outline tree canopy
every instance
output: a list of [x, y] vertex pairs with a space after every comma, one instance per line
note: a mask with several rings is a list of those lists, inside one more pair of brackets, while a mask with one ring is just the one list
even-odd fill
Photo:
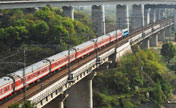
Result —
[[176, 52], [176, 50], [173, 44], [171, 43], [166, 43], [162, 45], [161, 54], [168, 62], [175, 56]]
[[104, 72], [100, 72], [94, 80], [94, 90], [95, 92], [94, 97], [95, 105], [94, 103], [95, 108], [106, 107], [119, 108], [117, 107], [132, 108], [137, 108], [136, 104], [137, 105], [154, 100], [154, 101], [157, 107], [163, 104], [166, 100], [170, 98], [172, 92], [172, 88], [170, 84], [166, 78], [166, 74], [167, 74], [165, 69], [159, 62], [158, 58], [154, 52], [146, 49], [145, 51], [143, 50], [138, 49], [138, 51], [128, 56], [122, 58], [120, 62], [120, 67], [108, 70]]
[[26, 101], [21, 105], [18, 103], [13, 104], [7, 107], [10, 108], [36, 108], [34, 104], [32, 103], [30, 102], [32, 101], [27, 101], [29, 100]]
[[[10, 47], [18, 47], [23, 44], [48, 44], [46, 43], [55, 44], [61, 44], [60, 40], [62, 40], [62, 46], [64, 47], [65, 44], [68, 44], [67, 40], [70, 39], [71, 45], [72, 46], [82, 43], [84, 41], [86, 41], [87, 37], [88, 36], [91, 38], [95, 37], [93, 32], [90, 28], [90, 26], [87, 26], [77, 20], [74, 20], [74, 21], [69, 18], [64, 18], [55, 12], [55, 11], [48, 7], [44, 7], [44, 8], [34, 12], [34, 14], [25, 14], [24, 10], [17, 9], [11, 10], [2, 10], [3, 16], [0, 20], [0, 42]], [[92, 35], [87, 35], [89, 34], [87, 33], [92, 34]]]
[[[86, 16], [83, 23], [77, 20], [71, 20], [70, 18], [60, 16], [63, 14], [58, 14], [58, 9], [54, 9], [50, 7], [45, 7], [36, 11], [30, 12], [29, 13], [27, 9], [18, 9], [0, 10], [2, 14], [2, 16], [0, 16], [0, 46], [1, 50], [0, 55], [0, 60], [1, 60], [12, 54], [18, 54], [5, 60], [13, 61], [17, 61], [19, 62], [23, 60], [22, 56], [20, 53], [19, 49], [24, 46], [26, 46], [25, 48], [31, 50], [27, 53], [26, 62], [27, 60], [27, 65], [29, 65], [42, 59], [43, 58], [53, 55], [59, 52], [67, 49], [67, 47], [69, 43], [71, 48], [72, 47], [90, 39], [95, 37], [95, 36], [91, 28], [89, 20], [88, 22]], [[20, 67], [15, 65], [15, 66], [10, 67], [10, 68], [4, 65], [4, 66], [1, 65], [2, 68], [0, 70], [0, 76], [4, 74], [9, 74], [7, 73], [13, 72], [20, 68]], [[76, 12], [76, 16], [80, 15], [81, 16], [85, 16], [78, 13], [80, 12]]]

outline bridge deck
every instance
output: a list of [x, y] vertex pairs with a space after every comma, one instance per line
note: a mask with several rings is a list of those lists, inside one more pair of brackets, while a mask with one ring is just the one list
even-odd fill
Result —
[[166, 0], [168, 1], [164, 0], [35, 0], [29, 1], [26, 0], [22, 1], [0, 1], [0, 9], [4, 9], [19, 8], [29, 8], [42, 7], [46, 7], [44, 6], [49, 5], [53, 7], [64, 6], [86, 6], [91, 5], [89, 6], [94, 5], [117, 5], [121, 4], [123, 5], [140, 4], [149, 4], [154, 5], [158, 4], [161, 5], [161, 4], [165, 5], [169, 5], [173, 8], [176, 3], [176, 1], [174, 0]]

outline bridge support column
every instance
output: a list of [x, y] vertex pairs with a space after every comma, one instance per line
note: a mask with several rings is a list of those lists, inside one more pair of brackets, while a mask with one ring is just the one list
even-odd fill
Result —
[[164, 17], [164, 9], [162, 8], [161, 7], [159, 13], [160, 15], [159, 20], [163, 19]]
[[98, 7], [97, 5], [93, 5], [92, 8], [92, 21], [94, 28], [95, 26], [94, 30], [96, 34], [97, 32], [97, 35], [101, 35], [105, 34], [105, 15], [104, 6], [100, 5]]
[[169, 16], [169, 8], [166, 8], [166, 18], [170, 17]]
[[161, 30], [159, 34], [158, 35], [158, 41], [165, 41], [165, 30]]
[[150, 43], [149, 38], [147, 38], [143, 40], [141, 44], [141, 49], [149, 48], [150, 47]]
[[170, 16], [174, 16], [174, 10], [176, 9], [171, 8], [170, 11]]
[[131, 19], [131, 27], [133, 31], [135, 29], [141, 27], [144, 25], [144, 5], [133, 5]]
[[68, 96], [68, 94], [61, 94], [61, 95], [57, 97], [50, 102], [46, 105], [42, 108], [64, 108], [64, 102], [65, 100]]
[[160, 17], [160, 13], [159, 15], [160, 12], [160, 9], [158, 8], [156, 8], [156, 21], [158, 21]]
[[163, 14], [163, 18], [167, 18], [167, 8], [164, 8]]
[[165, 37], [170, 37], [171, 35], [171, 27], [168, 27], [164, 30], [166, 30], [165, 34], [166, 32]]
[[176, 7], [174, 10], [174, 25], [175, 37], [176, 35]]
[[172, 39], [171, 31], [171, 27], [167, 27], [165, 30], [165, 40], [167, 41], [171, 41]]
[[149, 15], [150, 17], [150, 10], [151, 9], [144, 7], [144, 26], [148, 24], [149, 24], [150, 19]]
[[93, 108], [93, 104], [92, 89], [92, 81], [96, 74], [97, 73], [91, 73], [90, 75], [83, 79], [79, 82], [70, 88], [69, 92], [69, 96], [66, 100], [67, 106], [67, 108]]
[[129, 19], [128, 6], [126, 5], [117, 5], [116, 8], [116, 22], [117, 26], [116, 24], [117, 29], [120, 29], [129, 28]]
[[150, 45], [151, 47], [155, 47], [158, 46], [158, 34], [155, 35], [150, 38]]
[[171, 15], [171, 8], [168, 8], [168, 17], [172, 16]]
[[63, 15], [64, 17], [68, 17], [72, 19], [73, 21], [74, 19], [74, 8], [71, 6], [64, 6], [62, 7], [63, 11]]
[[156, 15], [155, 11], [156, 12], [155, 8], [150, 8], [150, 24], [155, 22], [156, 20], [156, 16], [155, 13]]

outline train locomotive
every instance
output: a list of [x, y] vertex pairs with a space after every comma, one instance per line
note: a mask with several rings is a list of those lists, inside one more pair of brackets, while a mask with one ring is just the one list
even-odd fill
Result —
[[[123, 38], [127, 36], [129, 34], [128, 29], [124, 29], [120, 30], [114, 31], [104, 35], [98, 37], [88, 41], [76, 46], [70, 50], [70, 60], [68, 60], [68, 50], [66, 50], [57, 54], [44, 59], [25, 68], [25, 77], [24, 79], [27, 87], [30, 84], [35, 82], [49, 74], [54, 71], [59, 70], [63, 67], [67, 65], [69, 61], [72, 62], [83, 57], [96, 50], [104, 46], [121, 38]], [[0, 101], [14, 93], [22, 89], [23, 89], [24, 85], [23, 80], [23, 69], [21, 69], [13, 73], [11, 73], [6, 76], [0, 78]], [[47, 63], [46, 60], [49, 60]], [[49, 62], [50, 60], [50, 64]]]

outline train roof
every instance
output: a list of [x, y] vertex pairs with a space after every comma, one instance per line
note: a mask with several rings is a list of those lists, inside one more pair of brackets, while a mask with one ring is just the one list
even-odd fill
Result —
[[[68, 50], [64, 50], [66, 51], [63, 51], [59, 53], [54, 55], [47, 58], [48, 59], [54, 62], [56, 60], [60, 58], [67, 57], [68, 57]], [[70, 52], [70, 54], [74, 53], [75, 51], [71, 49]]]
[[7, 77], [1, 77], [0, 80], [0, 87], [4, 86], [4, 85], [9, 83], [13, 80], [11, 78]]
[[87, 47], [93, 44], [94, 44], [94, 42], [90, 40], [90, 41], [85, 42], [79, 45], [75, 46], [75, 48], [79, 50], [83, 48]]
[[[39, 69], [43, 66], [47, 65], [45, 62], [44, 64], [42, 59], [41, 61], [40, 61], [29, 66], [25, 67], [25, 75], [30, 73], [34, 71], [35, 70]], [[15, 75], [20, 77], [21, 79], [23, 76], [23, 68], [13, 73], [11, 73], [11, 75]], [[48, 63], [48, 65], [49, 65], [49, 64]]]

